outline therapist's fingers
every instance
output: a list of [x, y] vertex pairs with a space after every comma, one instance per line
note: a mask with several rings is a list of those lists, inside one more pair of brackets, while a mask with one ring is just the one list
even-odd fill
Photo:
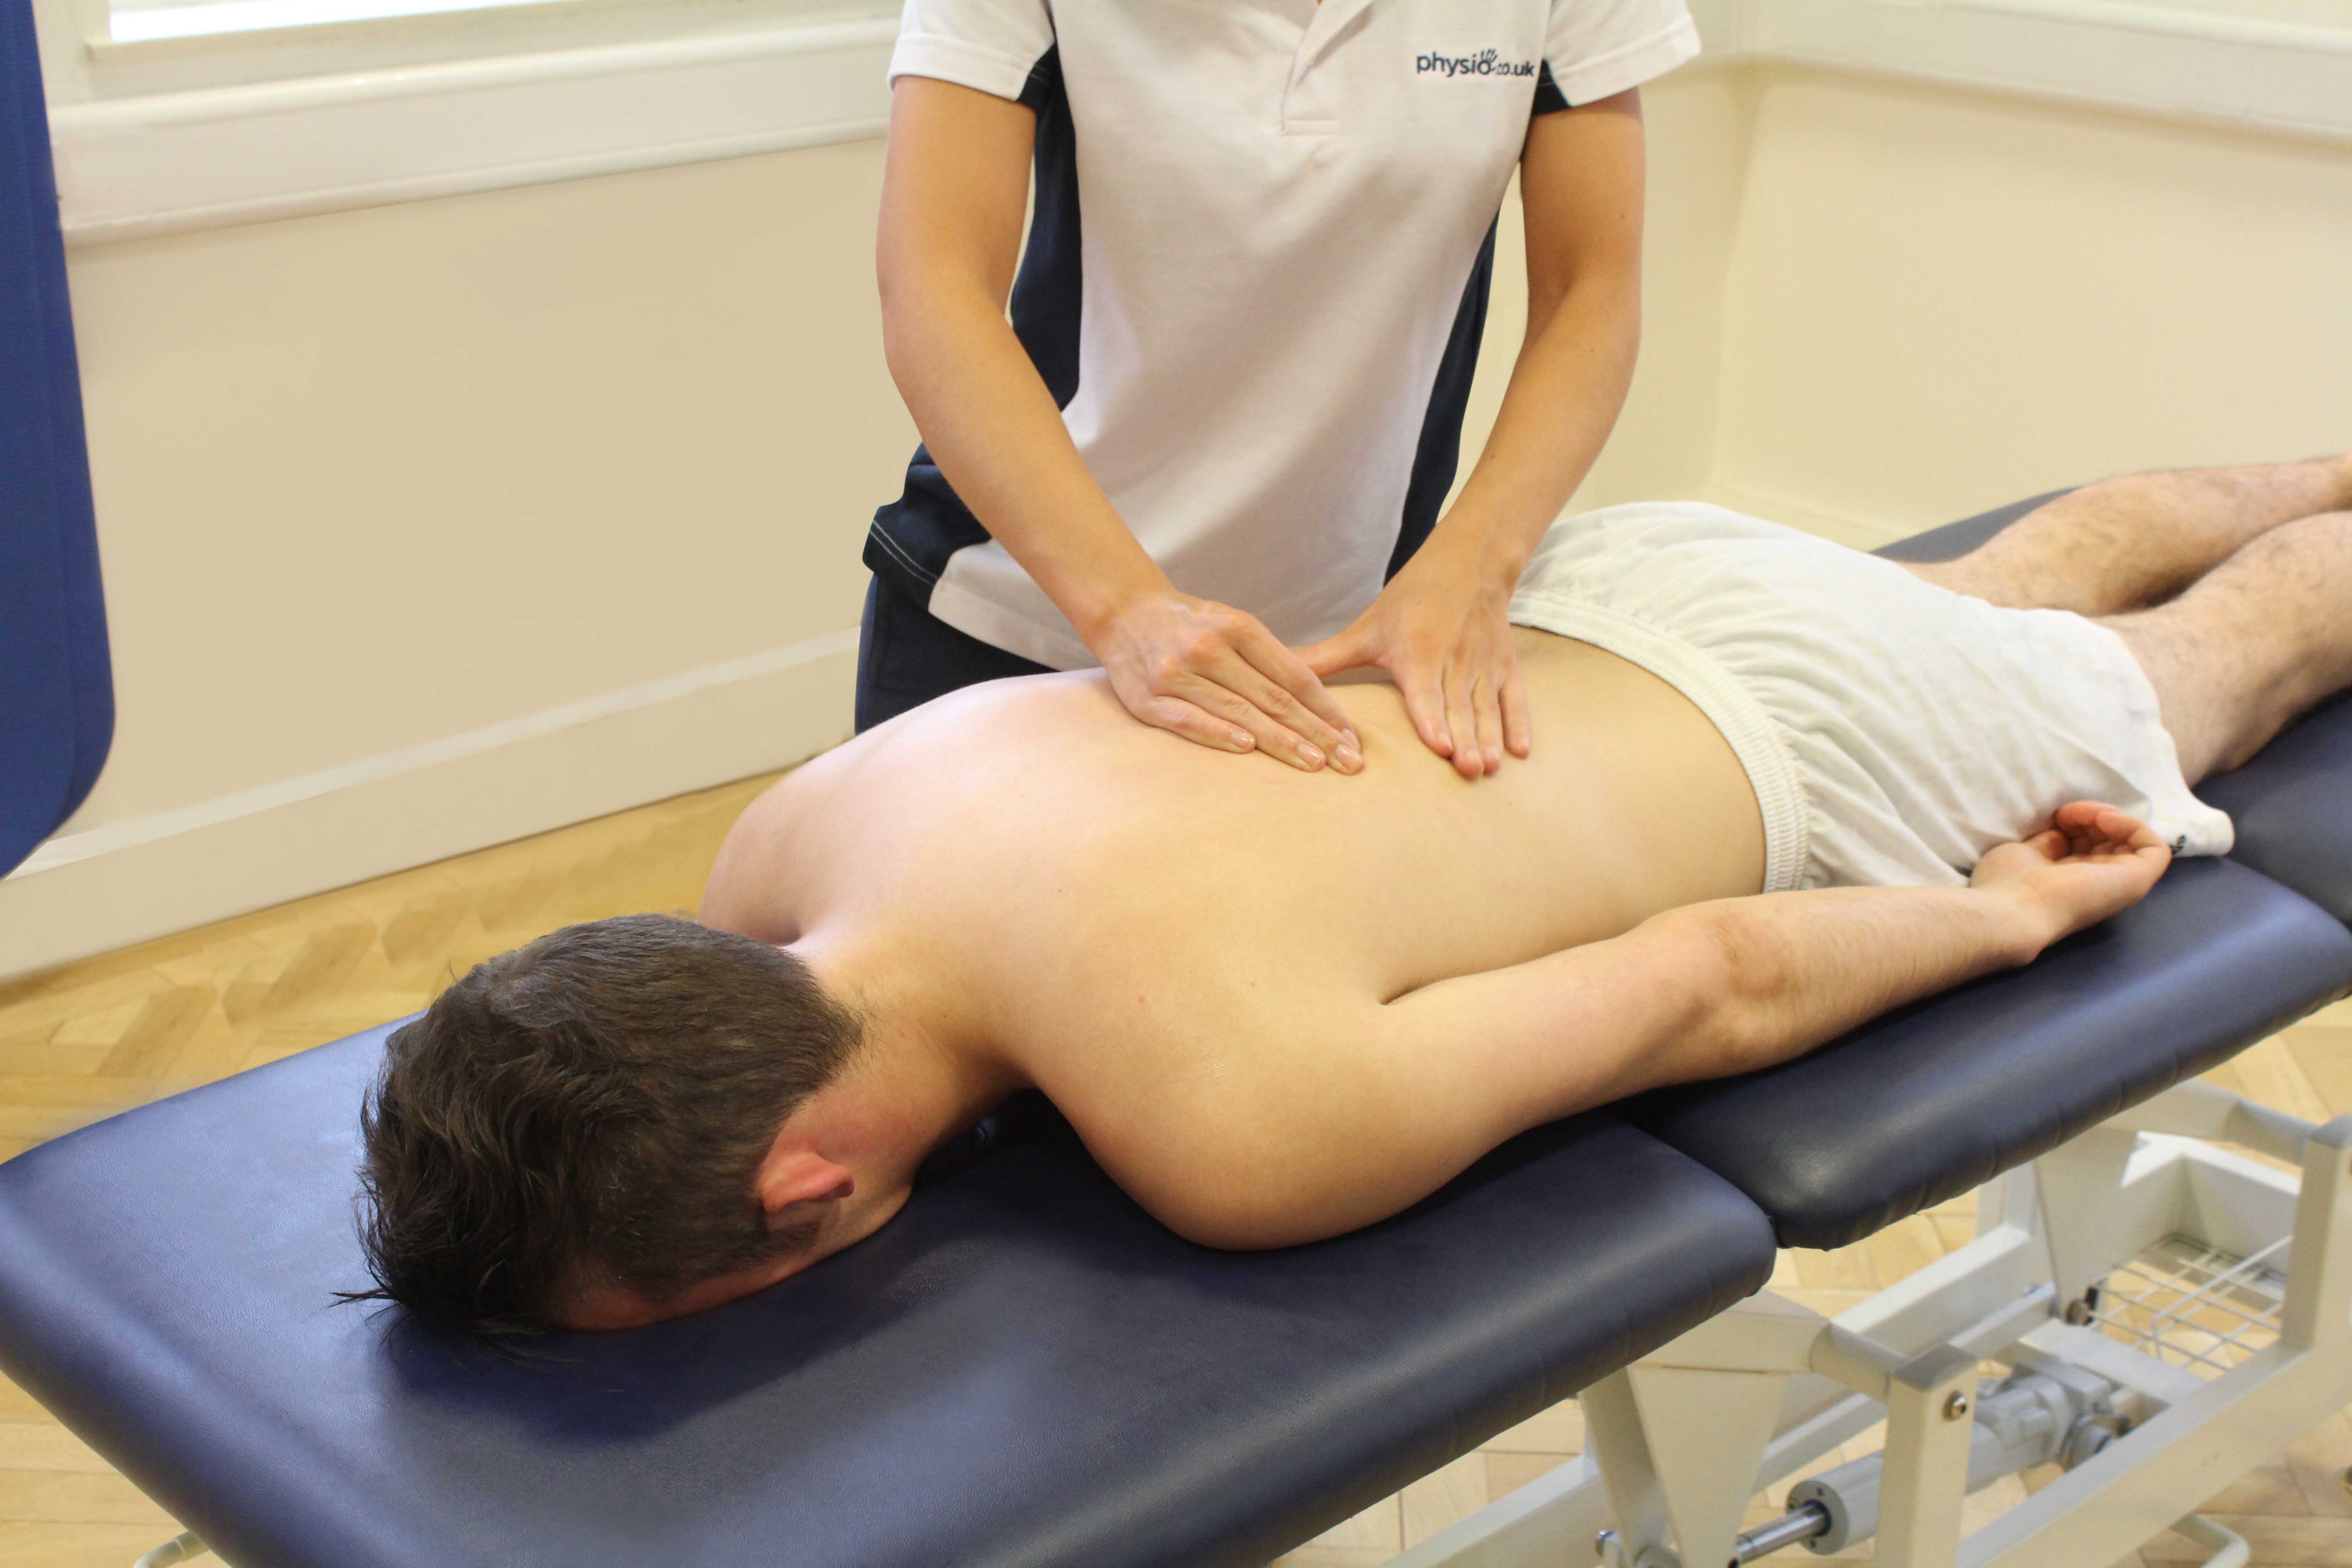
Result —
[[1446, 729], [1453, 742], [1452, 757], [1456, 772], [1465, 778], [1479, 778], [1488, 771], [1484, 753], [1479, 748], [1474, 674], [1458, 661], [1448, 663], [1443, 681]]
[[1173, 696], [1157, 696], [1147, 699], [1129, 710], [1139, 720], [1212, 749], [1234, 752], [1246, 752], [1255, 749], [1255, 739], [1248, 730], [1215, 716], [1193, 703]]
[[1361, 744], [1351, 729], [1336, 729], [1272, 678], [1236, 657], [1211, 676], [1281, 728], [1284, 734], [1297, 737], [1328, 757], [1332, 766], [1346, 774], [1362, 770]]
[[1203, 673], [1259, 711], [1287, 733], [1296, 736], [1336, 760], [1343, 749], [1353, 752], [1347, 731], [1329, 723], [1266, 674], [1234, 652]]
[[1342, 772], [1356, 772], [1361, 746], [1317, 677], [1246, 611], [1170, 591], [1132, 600], [1093, 645], [1120, 703], [1142, 721], [1224, 751], [1267, 750], [1283, 760], [1312, 772], [1336, 758]]
[[1270, 682], [1308, 716], [1306, 723], [1293, 718], [1287, 708], [1262, 704], [1269, 713], [1334, 752], [1343, 744], [1359, 742], [1350, 719], [1324, 686], [1317, 670], [1257, 620], [1250, 616], [1232, 639], [1234, 651], [1262, 678]]
[[1251, 735], [1255, 748], [1303, 771], [1318, 771], [1329, 759], [1328, 752], [1275, 719], [1250, 699], [1205, 676], [1187, 676], [1179, 683], [1176, 693], [1202, 710]]
[[1490, 775], [1499, 772], [1503, 756], [1503, 730], [1500, 683], [1490, 676], [1477, 680], [1473, 687], [1472, 694], [1476, 723], [1477, 742], [1485, 773]]
[[1454, 753], [1453, 740], [1445, 721], [1445, 699], [1441, 677], [1422, 664], [1408, 663], [1391, 667], [1391, 675], [1403, 700], [1407, 713], [1422, 742], [1439, 756], [1451, 758]]
[[1501, 687], [1500, 706], [1504, 746], [1513, 756], [1526, 760], [1532, 752], [1532, 721], [1522, 673], [1515, 651], [1507, 650], [1504, 657], [1504, 677]]

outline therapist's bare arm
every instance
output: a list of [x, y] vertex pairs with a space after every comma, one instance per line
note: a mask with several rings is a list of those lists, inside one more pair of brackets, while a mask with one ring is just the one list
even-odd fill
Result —
[[1220, 750], [1265, 751], [1297, 766], [1356, 771], [1362, 763], [1345, 714], [1303, 662], [1249, 614], [1178, 592], [1143, 550], [1083, 464], [1047, 388], [1003, 315], [1020, 250], [1035, 117], [1027, 107], [961, 86], [910, 76], [896, 83], [877, 247], [887, 356], [892, 374], [934, 458], [965, 503], [1066, 615], [1103, 664], [1122, 703], [1140, 720]]
[[[1436, 982], [1334, 1029], [1330, 1052], [1347, 1057], [1346, 1070], [1318, 1070], [1320, 1058], [1291, 1056], [1293, 1081], [1252, 1084], [1219, 1127], [1234, 1146], [1213, 1154], [1195, 1150], [1171, 1177], [1163, 1219], [1199, 1240], [1234, 1247], [1285, 1245], [1339, 1233], [1386, 1217], [1435, 1189], [1487, 1150], [1528, 1128], [1658, 1085], [1749, 1071], [1794, 1058], [1890, 1009], [1983, 974], [2028, 963], [2051, 943], [2139, 901], [2169, 865], [2169, 851], [2144, 824], [2111, 807], [2083, 802], [2063, 808], [2053, 831], [1988, 854], [1969, 888], [1832, 889], [1775, 894], [1691, 905], [1658, 916], [1622, 935], [1502, 970]], [[1147, 1180], [1132, 1187], [1158, 1213], [1157, 1188]], [[1277, 1166], [1250, 1152], [1262, 1146], [1282, 1151]]]
[[1632, 90], [1578, 108], [1535, 117], [1520, 163], [1529, 294], [1528, 329], [1491, 436], [1455, 501], [1427, 541], [1363, 616], [1339, 636], [1302, 652], [1323, 676], [1362, 663], [1383, 667], [1400, 688], [1421, 739], [1468, 777], [1498, 771], [1505, 754], [1528, 755], [1533, 733], [1507, 622], [1507, 603], [1528, 558], [1597, 458], [1622, 406], [1638, 353], [1645, 153], [1638, 92]]

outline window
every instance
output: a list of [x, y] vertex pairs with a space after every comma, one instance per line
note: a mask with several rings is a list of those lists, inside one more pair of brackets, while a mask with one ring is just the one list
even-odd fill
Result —
[[99, 100], [191, 89], [235, 86], [614, 46], [674, 43], [772, 33], [775, 28], [870, 23], [898, 14], [895, 0], [34, 0], [52, 102]]
[[571, 4], [571, 0], [116, 0], [110, 8], [109, 35], [114, 43], [130, 43], [266, 31], [335, 23], [381, 20], [384, 18], [520, 6]]

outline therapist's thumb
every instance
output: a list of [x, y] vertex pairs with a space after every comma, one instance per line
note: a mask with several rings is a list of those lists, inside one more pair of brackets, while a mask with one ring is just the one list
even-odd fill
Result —
[[1321, 642], [1298, 648], [1297, 657], [1320, 679], [1351, 668], [1377, 662], [1379, 654], [1372, 633], [1360, 624]]

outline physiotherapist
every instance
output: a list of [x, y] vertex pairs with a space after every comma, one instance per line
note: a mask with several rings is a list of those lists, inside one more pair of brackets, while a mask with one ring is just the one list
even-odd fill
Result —
[[[996, 677], [1100, 666], [1134, 717], [1209, 747], [1354, 773], [1361, 748], [1321, 679], [1360, 665], [1386, 670], [1423, 742], [1472, 778], [1532, 742], [1506, 612], [1522, 567], [1600, 451], [1622, 405], [1637, 355], [1644, 154], [1637, 86], [1696, 55], [1699, 41], [1680, 0], [909, 0], [890, 70], [893, 101], [877, 256], [889, 368], [922, 436], [900, 497], [877, 512], [863, 557], [872, 570], [856, 679], [860, 731], [949, 690]], [[1497, 213], [1515, 165], [1521, 172], [1528, 279], [1528, 330], [1491, 436], [1454, 506], [1444, 511], [1486, 309]], [[1022, 246], [1033, 159], [1035, 209]]]

